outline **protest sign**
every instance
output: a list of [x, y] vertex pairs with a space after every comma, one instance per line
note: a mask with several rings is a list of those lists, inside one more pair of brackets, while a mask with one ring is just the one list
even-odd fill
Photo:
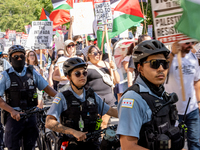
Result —
[[105, 24], [112, 24], [112, 13], [110, 4], [110, 0], [94, 0], [95, 12], [95, 14], [97, 22], [97, 26], [101, 26]]
[[75, 35], [88, 34], [93, 33], [93, 27], [94, 15], [92, 2], [85, 2], [83, 3], [74, 3], [73, 8], [74, 9], [70, 9], [70, 16], [74, 16], [73, 29], [73, 35]]
[[29, 34], [31, 27], [31, 25], [26, 25], [25, 28], [26, 33]]
[[148, 35], [151, 37], [153, 37], [153, 28], [152, 30], [153, 26], [154, 25], [148, 25]]
[[126, 30], [119, 35], [120, 38], [128, 38], [129, 36], [128, 29]]
[[151, 0], [152, 11], [154, 24], [154, 30], [156, 39], [167, 45], [167, 44], [171, 44], [176, 41], [179, 40], [183, 41], [186, 40], [190, 40], [190, 38], [184, 35], [177, 31], [174, 27], [174, 25], [178, 22], [182, 15], [182, 11], [183, 11], [178, 1], [176, 0], [164, 0], [166, 1], [160, 0]]
[[10, 41], [16, 41], [16, 31], [14, 30], [8, 30], [7, 33], [9, 40]]
[[11, 40], [10, 42], [9, 39], [4, 39], [5, 46], [4, 47], [4, 51], [7, 52], [10, 47], [14, 44]]
[[52, 36], [53, 28], [53, 22], [51, 21], [33, 21], [32, 24], [31, 35], [29, 33], [29, 37], [30, 35], [32, 40], [31, 47], [33, 49], [50, 49], [51, 47]]
[[143, 24], [140, 24], [140, 26], [138, 26], [136, 31], [135, 38], [138, 39], [139, 35], [142, 35], [143, 28]]
[[[114, 24], [111, 23], [107, 24], [107, 28], [108, 32], [112, 32], [112, 29], [113, 25]], [[105, 31], [104, 26], [97, 26], [97, 30], [104, 31], [104, 29]]]
[[0, 32], [0, 38], [4, 38], [5, 34], [5, 32]]
[[28, 38], [28, 34], [22, 34], [21, 40], [21, 44], [25, 49], [26, 47], [26, 43]]

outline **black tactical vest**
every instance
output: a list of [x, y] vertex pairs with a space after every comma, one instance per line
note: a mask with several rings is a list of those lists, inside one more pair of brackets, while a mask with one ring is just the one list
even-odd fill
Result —
[[[84, 102], [80, 102], [80, 100], [75, 97], [72, 92], [68, 90], [63, 92], [63, 94], [66, 100], [67, 106], [67, 110], [61, 113], [61, 124], [63, 125], [80, 131], [79, 127], [79, 123], [80, 117], [81, 115], [83, 122], [84, 120], [84, 126], [83, 130], [84, 132], [86, 131], [90, 132], [95, 131], [96, 122], [98, 118], [98, 108], [95, 97], [94, 91], [90, 88], [86, 91], [86, 95], [85, 100]], [[81, 112], [81, 108], [82, 106], [82, 110]]]
[[0, 73], [4, 71], [4, 62], [2, 58], [0, 58]]
[[[142, 146], [143, 147], [151, 149], [156, 149], [152, 147], [153, 145], [154, 144], [150, 142], [147, 142], [147, 138], [151, 139], [152, 138], [153, 138], [153, 134], [152, 133], [162, 134], [166, 134], [171, 127], [174, 127], [175, 123], [178, 118], [176, 107], [176, 106], [171, 104], [164, 107], [154, 116], [152, 115], [151, 121], [148, 122], [142, 125], [140, 132], [140, 138], [138, 141], [138, 145]], [[132, 90], [139, 94], [146, 102], [150, 108], [153, 113], [155, 110], [155, 109], [164, 104], [169, 100], [169, 95], [165, 92], [163, 96], [163, 100], [159, 99], [156, 97], [151, 95], [147, 92], [139, 92], [139, 85], [135, 84], [133, 86], [127, 89], [124, 93], [130, 90]], [[153, 143], [153, 139], [152, 140]]]
[[19, 107], [23, 110], [25, 110], [35, 106], [37, 106], [38, 102], [36, 88], [36, 86], [33, 79], [33, 70], [32, 66], [29, 66], [26, 71], [26, 74], [23, 76], [18, 76], [14, 73], [16, 72], [9, 73], [9, 69], [6, 70], [10, 78], [11, 82], [11, 84], [9, 88], [5, 91], [6, 99], [6, 103], [12, 107]]

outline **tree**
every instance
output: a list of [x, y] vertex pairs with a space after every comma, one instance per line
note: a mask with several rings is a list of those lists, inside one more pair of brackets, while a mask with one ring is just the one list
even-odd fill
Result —
[[[151, 10], [151, 0], [148, 0], [148, 3], [143, 2], [144, 13], [146, 16], [146, 29], [148, 29], [147, 25], [148, 26], [149, 25], [153, 25], [152, 8]], [[135, 25], [134, 27], [132, 27], [128, 30], [131, 30], [133, 34], [135, 33], [136, 29]], [[140, 6], [142, 10], [141, 2], [140, 5]], [[143, 29], [143, 34], [145, 34], [144, 31]], [[144, 21], [142, 23], [144, 26]]]
[[25, 33], [25, 28], [24, 26], [32, 23], [32, 21], [34, 21], [39, 20], [42, 8], [44, 8], [48, 11], [51, 12], [53, 9], [51, 2], [51, 0], [8, 0], [0, 0], [0, 28], [3, 32], [4, 31], [8, 29], [13, 30], [17, 30], [15, 31], [20, 32], [24, 31]]

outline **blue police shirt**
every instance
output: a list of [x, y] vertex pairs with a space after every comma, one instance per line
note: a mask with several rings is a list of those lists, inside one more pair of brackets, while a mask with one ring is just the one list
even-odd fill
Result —
[[[130, 90], [131, 91], [126, 92], [121, 98], [118, 105], [118, 113], [119, 121], [117, 130], [117, 134], [120, 135], [130, 136], [137, 137], [139, 140], [139, 135], [142, 125], [147, 122], [151, 120], [152, 111], [146, 102], [139, 94], [134, 91]], [[151, 95], [156, 97], [159, 99], [163, 99], [162, 97], [158, 97], [158, 96], [152, 93], [152, 92], [144, 82], [139, 75], [137, 79], [136, 78], [136, 83], [137, 85], [138, 83], [140, 92], [147, 92]]]
[[[62, 93], [58, 93], [55, 97], [51, 106], [51, 107], [48, 112], [47, 115], [51, 115], [58, 119], [59, 121], [59, 118], [62, 112], [66, 110], [67, 110], [67, 105], [66, 100], [63, 94]], [[100, 115], [102, 110], [103, 104], [103, 102], [101, 98], [95, 93], [95, 96], [96, 102], [98, 106], [98, 112]], [[86, 93], [84, 88], [83, 90], [83, 98], [82, 98], [78, 95], [72, 90], [71, 85], [68, 90], [72, 92], [74, 96], [82, 102], [86, 101], [85, 100]], [[105, 103], [104, 102], [104, 106], [102, 114], [103, 115], [107, 113], [110, 107], [111, 106], [109, 106]]]
[[[2, 98], [5, 91], [6, 90], [10, 87], [11, 83], [11, 81], [9, 76], [7, 72], [5, 71], [3, 71], [0, 75], [0, 95]], [[36, 86], [39, 90], [43, 90], [46, 86], [47, 88], [48, 83], [47, 82], [34, 68], [33, 70], [33, 79]], [[27, 68], [25, 65], [21, 73], [16, 72], [13, 67], [12, 66], [9, 70], [9, 73], [14, 72], [15, 72], [16, 75], [19, 76], [24, 76], [26, 73]]]

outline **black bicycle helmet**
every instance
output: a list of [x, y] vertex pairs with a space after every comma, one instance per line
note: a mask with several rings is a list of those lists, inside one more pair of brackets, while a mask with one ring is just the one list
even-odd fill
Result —
[[144, 41], [134, 47], [132, 56], [134, 63], [139, 63], [141, 59], [145, 58], [151, 55], [159, 53], [163, 53], [166, 59], [170, 52], [167, 48], [166, 48], [164, 44], [157, 40], [147, 40], [145, 41]]
[[10, 62], [11, 60], [11, 55], [16, 52], [20, 52], [24, 53], [25, 56], [25, 50], [23, 46], [19, 45], [14, 45], [10, 47], [8, 51], [9, 59]]
[[65, 61], [63, 65], [63, 69], [65, 76], [70, 74], [69, 73], [69, 72], [78, 67], [84, 66], [87, 67], [87, 63], [83, 60], [81, 58], [75, 57], [73, 58], [71, 58]]

